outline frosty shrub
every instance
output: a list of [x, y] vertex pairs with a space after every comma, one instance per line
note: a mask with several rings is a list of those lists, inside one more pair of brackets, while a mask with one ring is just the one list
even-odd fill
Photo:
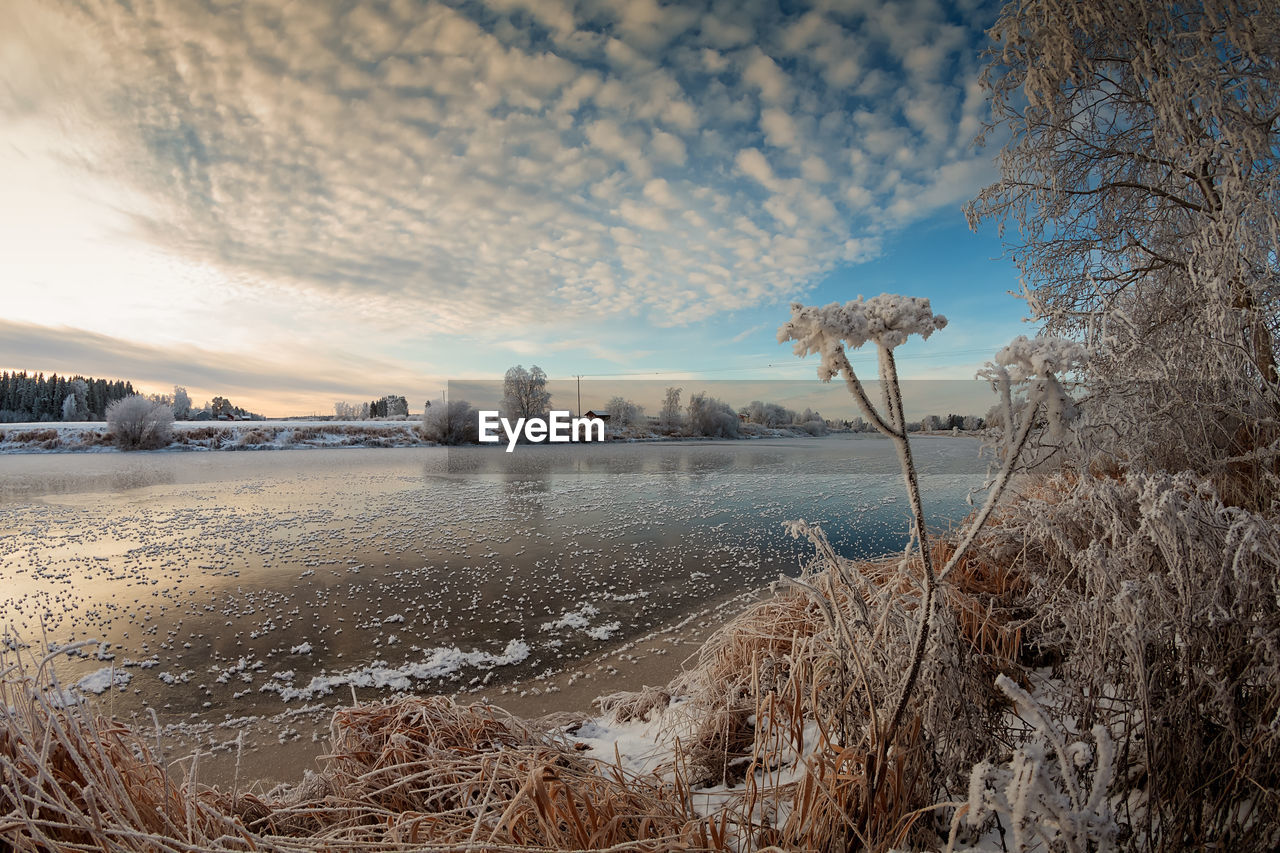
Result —
[[139, 395], [133, 395], [114, 402], [107, 408], [106, 415], [109, 434], [116, 445], [125, 450], [142, 450], [163, 447], [171, 442], [173, 431], [174, 413], [170, 406]]
[[736, 438], [739, 433], [739, 418], [727, 403], [700, 393], [690, 396], [685, 427], [688, 434], [698, 436]]
[[1111, 796], [1133, 805], [1116, 816], [1129, 829], [1132, 845], [1145, 849], [1273, 849], [1280, 832], [1280, 670], [1280, 527], [1275, 518], [1225, 504], [1207, 483], [1187, 473], [1082, 474], [1066, 471], [1041, 480], [1020, 499], [1007, 504], [980, 551], [1019, 574], [1027, 585], [1022, 604], [1029, 619], [1023, 641], [1040, 662], [1056, 662], [1057, 690], [1053, 703], [1081, 729], [1103, 724], [1116, 736], [1118, 766]]
[[757, 400], [753, 400], [741, 410], [748, 422], [772, 428], [777, 428], [789, 425], [796, 421], [796, 412], [776, 403], [767, 403]]
[[440, 405], [427, 407], [424, 411], [422, 419], [422, 434], [427, 439], [445, 445], [456, 445], [478, 442], [478, 418], [476, 410], [465, 400], [453, 400]]
[[820, 436], [827, 435], [829, 432], [826, 422], [820, 419], [809, 419], [811, 420], [798, 421], [793, 424], [793, 429], [802, 431], [812, 436]]
[[606, 410], [610, 416], [610, 425], [616, 428], [625, 428], [640, 425], [643, 421], [643, 408], [637, 404], [620, 396], [615, 396], [609, 400]]

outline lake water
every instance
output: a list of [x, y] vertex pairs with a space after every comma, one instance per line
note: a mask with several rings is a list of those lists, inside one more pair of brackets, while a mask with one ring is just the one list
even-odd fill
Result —
[[[908, 506], [892, 445], [880, 438], [833, 436], [817, 439], [621, 444], [597, 446], [446, 449], [428, 448], [195, 453], [11, 455], [0, 458], [0, 629], [8, 648], [101, 641], [55, 663], [63, 683], [79, 682], [122, 715], [154, 709], [174, 729], [313, 709], [358, 694], [369, 699], [400, 689], [452, 692], [522, 682], [569, 668], [588, 655], [633, 641], [709, 605], [798, 570], [811, 548], [786, 536], [782, 522], [795, 517], [823, 523], [839, 553], [868, 557], [899, 550], [906, 544]], [[964, 498], [987, 470], [973, 438], [925, 437], [913, 441], [931, 526], [941, 530], [969, 512]]]

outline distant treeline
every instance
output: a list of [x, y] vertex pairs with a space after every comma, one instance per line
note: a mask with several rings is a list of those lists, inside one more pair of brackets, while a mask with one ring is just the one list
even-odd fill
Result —
[[88, 378], [81, 376], [68, 377], [51, 374], [47, 377], [42, 373], [30, 374], [23, 372], [0, 372], [0, 422], [44, 422], [66, 420], [104, 420], [106, 409], [111, 403], [136, 393], [131, 383], [127, 381]]

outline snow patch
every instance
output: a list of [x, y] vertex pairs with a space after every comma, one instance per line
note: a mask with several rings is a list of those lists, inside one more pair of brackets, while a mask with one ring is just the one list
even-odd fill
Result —
[[75, 686], [80, 691], [99, 695], [110, 689], [113, 685], [122, 689], [129, 683], [132, 677], [131, 673], [110, 667], [105, 667], [80, 679]]
[[284, 686], [273, 681], [261, 686], [260, 691], [278, 693], [284, 702], [330, 695], [335, 689], [346, 686], [400, 690], [410, 690], [413, 682], [449, 676], [468, 665], [482, 670], [521, 663], [529, 657], [531, 647], [522, 640], [511, 640], [500, 655], [479, 651], [465, 652], [455, 647], [430, 649], [423, 660], [394, 667], [376, 663], [338, 674], [314, 676], [304, 687]]

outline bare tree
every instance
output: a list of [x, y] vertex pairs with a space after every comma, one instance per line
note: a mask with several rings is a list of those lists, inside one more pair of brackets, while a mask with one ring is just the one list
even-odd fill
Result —
[[966, 208], [971, 225], [989, 217], [1018, 225], [1012, 252], [1024, 275], [1024, 296], [1050, 332], [1083, 336], [1093, 353], [1095, 398], [1112, 407], [1103, 420], [1119, 431], [1132, 459], [1202, 468], [1272, 441], [1265, 435], [1239, 436], [1240, 428], [1277, 413], [1275, 337], [1280, 313], [1277, 262], [1280, 233], [1280, 88], [1277, 84], [1280, 18], [1266, 0], [1179, 3], [1172, 0], [1030, 0], [1007, 4], [991, 33], [995, 42], [984, 78], [995, 119], [982, 138], [1009, 134], [999, 158], [1001, 177]]
[[477, 413], [466, 400], [451, 400], [439, 406], [426, 406], [422, 418], [422, 434], [429, 440], [446, 445], [455, 445], [478, 442], [478, 426]]
[[503, 402], [503, 412], [510, 418], [545, 417], [549, 411], [551, 395], [546, 389], [547, 375], [541, 368], [535, 365], [529, 370], [520, 365], [509, 368], [504, 377]]
[[680, 387], [667, 387], [664, 394], [664, 402], [659, 415], [659, 428], [663, 431], [669, 433], [677, 432], [681, 428], [683, 421], [680, 403], [680, 398], [682, 390]]

